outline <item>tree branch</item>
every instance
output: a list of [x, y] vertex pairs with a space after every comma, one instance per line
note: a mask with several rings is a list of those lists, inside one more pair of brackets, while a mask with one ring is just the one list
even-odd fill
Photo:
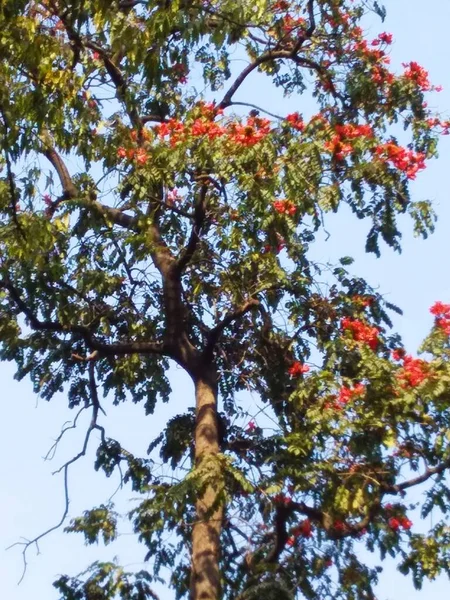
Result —
[[194, 213], [194, 222], [187, 245], [181, 253], [175, 265], [174, 271], [177, 276], [180, 276], [184, 269], [191, 259], [194, 254], [200, 239], [201, 231], [205, 221], [206, 211], [206, 197], [208, 188], [206, 184], [202, 184], [199, 194], [199, 199], [195, 206]]
[[10, 282], [0, 281], [0, 288], [6, 289], [9, 293], [18, 310], [25, 316], [31, 328], [37, 331], [47, 331], [57, 333], [68, 334], [70, 333], [78, 335], [84, 340], [88, 348], [93, 351], [96, 350], [102, 356], [107, 356], [131, 354], [149, 354], [170, 355], [169, 350], [163, 342], [156, 341], [150, 342], [128, 341], [108, 344], [100, 341], [96, 338], [88, 327], [81, 325], [65, 325], [57, 321], [46, 320], [42, 321], [36, 316], [21, 297], [17, 290]]
[[207, 342], [203, 353], [206, 358], [210, 358], [216, 344], [225, 328], [229, 326], [233, 321], [237, 320], [254, 308], [260, 305], [260, 301], [255, 298], [252, 298], [235, 310], [227, 314], [214, 328], [209, 331]]
[[423, 474], [399, 484], [391, 485], [382, 485], [381, 488], [384, 494], [396, 495], [401, 493], [405, 490], [425, 482], [433, 476], [439, 474], [443, 473], [445, 470], [450, 469], [450, 457], [448, 460], [435, 467], [430, 468], [428, 467]]
[[[17, 542], [8, 547], [7, 549], [20, 545], [24, 547], [22, 552], [23, 562], [23, 569], [22, 574], [18, 583], [21, 583], [26, 573], [27, 567], [27, 553], [30, 547], [35, 545], [39, 555], [39, 541], [62, 526], [67, 517], [70, 503], [68, 485], [68, 473], [70, 465], [77, 461], [86, 454], [87, 449], [90, 436], [93, 430], [99, 430], [101, 433], [101, 437], [103, 444], [105, 441], [105, 433], [104, 428], [97, 423], [98, 413], [101, 408], [98, 399], [97, 388], [95, 380], [94, 363], [91, 362], [89, 368], [90, 385], [92, 412], [92, 418], [86, 433], [82, 449], [79, 453], [64, 464], [57, 470], [52, 473], [53, 475], [63, 471], [64, 477], [64, 508], [63, 513], [58, 523], [43, 532], [31, 540], [27, 540], [23, 542]], [[63, 434], [67, 429], [60, 433], [59, 440]]]

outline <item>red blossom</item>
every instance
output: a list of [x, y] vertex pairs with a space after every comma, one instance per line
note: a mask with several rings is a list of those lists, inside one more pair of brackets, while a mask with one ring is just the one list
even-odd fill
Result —
[[404, 172], [408, 179], [415, 179], [417, 172], [426, 168], [425, 161], [425, 153], [416, 153], [399, 146], [392, 142], [389, 143], [378, 145], [374, 151], [379, 158], [391, 163], [398, 169]]
[[337, 520], [333, 523], [333, 527], [337, 532], [341, 532], [345, 531], [346, 527], [345, 523], [339, 520]]
[[257, 427], [254, 421], [253, 420], [249, 422], [246, 429], [247, 433], [251, 433], [256, 430]]
[[295, 18], [291, 16], [288, 12], [282, 20], [282, 30], [284, 34], [288, 35], [297, 29], [304, 27], [306, 24], [306, 20], [301, 17]]
[[304, 122], [301, 116], [298, 112], [295, 112], [290, 114], [286, 116], [286, 121], [295, 129], [301, 132], [304, 130], [305, 126]]
[[413, 524], [411, 520], [409, 518], [405, 517], [402, 517], [398, 520], [400, 521], [400, 525], [406, 530], [412, 529], [411, 528]]
[[127, 150], [123, 147], [119, 147], [117, 150], [117, 156], [122, 159], [127, 157]]
[[380, 43], [384, 43], [388, 45], [392, 43], [393, 39], [393, 35], [390, 33], [382, 32], [384, 33], [379, 34], [377, 38], [377, 39], [372, 41], [372, 45], [375, 46], [379, 45]]
[[347, 318], [342, 319], [341, 325], [343, 330], [347, 330], [351, 332], [355, 341], [366, 343], [374, 352], [376, 350], [379, 339], [379, 329], [368, 325], [359, 320], [355, 320], [345, 317]]
[[365, 385], [361, 383], [357, 383], [353, 388], [351, 388], [344, 386], [340, 389], [339, 394], [337, 400], [338, 404], [342, 406], [347, 404], [350, 401], [356, 398], [361, 396], [365, 393], [366, 389]]
[[266, 137], [270, 132], [270, 120], [257, 117], [249, 117], [246, 123], [230, 123], [228, 134], [230, 140], [235, 143], [245, 146], [253, 146]]
[[404, 359], [405, 355], [405, 350], [401, 348], [397, 348], [399, 349], [394, 349], [392, 352], [392, 359], [395, 361], [399, 361]]
[[295, 537], [292, 536], [288, 538], [287, 543], [286, 541], [287, 546], [291, 547], [295, 545], [295, 541], [296, 541]]
[[296, 212], [296, 208], [292, 201], [286, 200], [278, 200], [273, 202], [273, 206], [276, 211], [277, 212], [281, 214], [288, 214], [289, 216], [293, 216]]
[[273, 500], [275, 504], [282, 504], [286, 506], [290, 504], [292, 501], [291, 497], [282, 493], [279, 493], [273, 497]]
[[295, 537], [299, 537], [298, 536], [306, 538], [311, 538], [313, 534], [311, 521], [308, 519], [301, 521], [292, 531]]
[[399, 378], [402, 382], [403, 387], [415, 387], [419, 385], [429, 377], [430, 371], [429, 363], [421, 359], [416, 359], [409, 355], [405, 355], [404, 360], [403, 368], [399, 374]]
[[136, 162], [140, 165], [145, 165], [148, 159], [148, 154], [143, 148], [139, 148], [136, 152], [135, 154], [135, 158]]
[[394, 531], [397, 531], [400, 527], [400, 522], [397, 518], [393, 517], [392, 517], [388, 520], [388, 524], [390, 528]]
[[167, 203], [171, 205], [181, 200], [182, 199], [177, 189], [175, 188], [167, 192]]
[[295, 361], [292, 365], [288, 370], [288, 372], [290, 375], [295, 377], [308, 372], [310, 370], [309, 366], [299, 362], [300, 361]]
[[428, 78], [428, 72], [416, 62], [412, 61], [409, 63], [402, 63], [402, 65], [405, 69], [404, 77], [412, 81], [423, 91], [428, 91], [432, 89], [431, 83]]
[[439, 301], [436, 301], [430, 309], [430, 313], [436, 316], [443, 316], [447, 317], [450, 316], [450, 304], [445, 304]]

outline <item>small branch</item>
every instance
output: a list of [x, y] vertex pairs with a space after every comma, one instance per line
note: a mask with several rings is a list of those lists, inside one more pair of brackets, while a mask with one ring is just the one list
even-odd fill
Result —
[[211, 357], [214, 348], [225, 328], [229, 326], [232, 322], [237, 320], [254, 308], [260, 305], [260, 302], [256, 298], [252, 298], [237, 309], [229, 313], [209, 332], [206, 346], [203, 353], [207, 357]]
[[194, 210], [194, 222], [188, 242], [178, 259], [174, 268], [174, 272], [176, 276], [180, 276], [184, 269], [191, 259], [195, 252], [200, 239], [201, 231], [205, 221], [206, 211], [206, 197], [208, 188], [206, 184], [203, 184], [200, 189], [199, 198]]
[[82, 412], [88, 408], [89, 408], [89, 405], [82, 407], [78, 412], [75, 417], [73, 421], [70, 425], [64, 426], [63, 424], [63, 428], [58, 436], [44, 457], [44, 460], [47, 461], [53, 460], [56, 452], [57, 447], [59, 443], [62, 439], [67, 431], [71, 430], [76, 428], [78, 419]]
[[382, 490], [384, 494], [389, 494], [393, 495], [400, 494], [405, 490], [425, 482], [433, 476], [439, 474], [443, 473], [445, 470], [450, 469], [450, 457], [448, 460], [435, 467], [431, 468], [427, 468], [423, 474], [402, 483], [393, 485], [392, 486], [386, 485], [382, 485]]
[[231, 102], [230, 102], [229, 106], [246, 106], [252, 108], [268, 115], [276, 119], [280, 120], [284, 120], [285, 117], [272, 113], [267, 110], [256, 105], [251, 103], [237, 101], [233, 101]]

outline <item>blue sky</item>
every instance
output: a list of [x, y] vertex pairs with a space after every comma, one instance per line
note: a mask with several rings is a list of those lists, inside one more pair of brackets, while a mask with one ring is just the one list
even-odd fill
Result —
[[[86, 420], [64, 440], [52, 462], [42, 460], [64, 423], [75, 415], [68, 410], [64, 394], [47, 403], [38, 399], [27, 382], [14, 382], [12, 365], [0, 364], [3, 392], [0, 402], [0, 437], [3, 449], [0, 460], [0, 479], [4, 485], [0, 497], [0, 572], [3, 596], [9, 600], [55, 600], [59, 597], [50, 585], [58, 573], [77, 574], [93, 560], [119, 557], [120, 562], [131, 569], [141, 568], [145, 550], [134, 544], [129, 531], [125, 527], [117, 543], [109, 548], [84, 547], [81, 537], [56, 532], [40, 541], [40, 555], [30, 548], [27, 573], [21, 585], [17, 586], [22, 570], [21, 548], [17, 547], [7, 551], [2, 550], [22, 537], [33, 537], [58, 521], [63, 509], [62, 475], [51, 476], [53, 471], [81, 447]], [[448, 174], [450, 170], [450, 136], [442, 140], [439, 159], [432, 162], [413, 184], [413, 199], [430, 198], [439, 216], [435, 235], [425, 241], [413, 238], [410, 226], [405, 220], [403, 250], [401, 256], [385, 248], [380, 259], [362, 254], [366, 228], [345, 213], [328, 220], [327, 226], [332, 238], [314, 247], [314, 256], [323, 262], [334, 261], [340, 256], [351, 255], [357, 259], [352, 271], [367, 277], [390, 300], [404, 309], [404, 315], [394, 321], [410, 352], [415, 351], [432, 323], [428, 308], [435, 300], [450, 301], [450, 272], [447, 264], [450, 253], [450, 195]], [[432, 82], [444, 86], [443, 93], [430, 95], [430, 105], [435, 105], [448, 114], [450, 107], [450, 70], [448, 64], [448, 25], [450, 21], [450, 0], [384, 0], [388, 10], [387, 22], [373, 26], [374, 35], [381, 31], [392, 31], [396, 40], [391, 53], [393, 66], [399, 68], [402, 62], [416, 60], [429, 70]], [[192, 386], [188, 379], [175, 367], [171, 372], [174, 391], [169, 405], [159, 406], [154, 416], [144, 419], [142, 406], [128, 405], [107, 408], [108, 416], [106, 423], [108, 435], [120, 437], [124, 446], [144, 455], [149, 442], [156, 436], [159, 425], [171, 415], [181, 412], [192, 403]], [[85, 509], [105, 501], [116, 489], [119, 480], [93, 472], [91, 454], [73, 468], [70, 475], [71, 504], [69, 515], [75, 516]], [[397, 573], [393, 565], [386, 563], [378, 593], [378, 600], [415, 600], [421, 598], [448, 599], [449, 581], [442, 579], [426, 585], [421, 592], [416, 592], [409, 581]], [[252, 81], [237, 99], [247, 101], [246, 93], [260, 95], [269, 111], [287, 112], [292, 108], [302, 111], [301, 99], [284, 102], [264, 89], [252, 88]], [[133, 494], [129, 490], [117, 497], [122, 508], [133, 506]], [[171, 594], [161, 593], [161, 599], [169, 598]]]

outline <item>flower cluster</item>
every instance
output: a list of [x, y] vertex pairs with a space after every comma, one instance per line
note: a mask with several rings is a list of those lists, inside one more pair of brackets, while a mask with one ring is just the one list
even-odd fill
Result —
[[306, 365], [297, 361], [295, 361], [288, 370], [288, 373], [292, 376], [296, 377], [302, 374], [309, 372], [310, 368]]
[[247, 433], [252, 433], [257, 429], [257, 425], [256, 424], [253, 420], [248, 423], [246, 430]]
[[397, 517], [393, 517], [389, 518], [388, 522], [389, 526], [393, 531], [397, 531], [401, 528], [402, 528], [406, 530], [412, 529], [411, 528], [413, 524], [411, 520], [404, 516], [401, 516]]
[[429, 91], [434, 89], [429, 80], [429, 75], [427, 71], [416, 62], [412, 61], [409, 63], [402, 63], [402, 66], [405, 68], [404, 77], [415, 83], [419, 87], [421, 91]]
[[408, 179], [415, 179], [417, 171], [425, 169], [425, 154], [411, 151], [399, 146], [392, 142], [390, 142], [385, 144], [379, 145], [375, 149], [375, 154], [380, 158], [388, 162], [390, 162], [398, 169], [404, 172]]
[[306, 520], [301, 521], [297, 526], [293, 528], [292, 532], [295, 537], [298, 537], [311, 538], [313, 533], [311, 521], [308, 519], [304, 519]]
[[415, 387], [419, 385], [429, 377], [430, 371], [430, 367], [427, 361], [420, 359], [416, 359], [409, 355], [404, 355], [403, 359], [403, 368], [398, 375], [403, 387]]
[[294, 32], [300, 28], [304, 28], [306, 25], [306, 20], [301, 17], [294, 18], [291, 14], [287, 13], [283, 18], [281, 22], [281, 27], [283, 34], [288, 35]]
[[304, 130], [305, 126], [302, 116], [297, 112], [289, 114], [286, 116], [286, 120], [290, 125], [291, 127], [301, 132]]
[[276, 212], [280, 213], [281, 214], [288, 214], [289, 216], [293, 216], [296, 212], [296, 208], [293, 202], [289, 200], [278, 200], [273, 202], [273, 206]]
[[350, 123], [343, 125], [336, 125], [334, 129], [335, 134], [330, 141], [325, 142], [325, 149], [333, 154], [335, 159], [341, 161], [345, 159], [345, 157], [352, 153], [354, 149], [349, 140], [354, 140], [360, 138], [369, 138], [373, 137], [373, 131], [370, 125], [366, 124], [359, 125]]
[[438, 301], [430, 308], [430, 311], [436, 318], [435, 322], [437, 327], [442, 330], [445, 334], [450, 335], [450, 304], [445, 304]]
[[239, 123], [231, 123], [228, 130], [229, 137], [232, 142], [246, 146], [252, 146], [256, 144], [270, 133], [270, 120], [258, 117], [249, 117], [246, 123], [241, 124]]
[[352, 388], [344, 386], [340, 389], [339, 394], [337, 398], [337, 404], [341, 407], [345, 405], [349, 402], [360, 396], [364, 395], [366, 389], [364, 384], [358, 383]]
[[117, 156], [121, 159], [127, 159], [131, 161], [133, 160], [139, 165], [143, 165], [147, 163], [149, 156], [144, 148], [133, 148], [127, 149], [123, 147], [119, 147], [117, 151]]
[[225, 126], [218, 123], [213, 120], [215, 116], [221, 113], [221, 111], [215, 111], [213, 105], [204, 104], [201, 117], [196, 119], [190, 124], [185, 124], [176, 119], [172, 118], [161, 124], [157, 125], [154, 129], [157, 135], [161, 138], [169, 137], [171, 146], [183, 141], [189, 136], [198, 137], [207, 137], [210, 141], [220, 137], [226, 137], [235, 144], [243, 146], [253, 146], [266, 137], [270, 132], [270, 128], [271, 124], [270, 120], [258, 117], [248, 117], [244, 123], [233, 122], [229, 123]]
[[376, 39], [372, 41], [371, 45], [373, 46], [377, 46], [383, 43], [387, 45], [393, 44], [392, 43], [393, 39], [393, 35], [390, 33], [382, 32], [384, 33], [379, 34], [377, 38]]
[[[403, 515], [397, 515], [389, 518], [388, 522], [389, 526], [392, 530], [397, 531], [400, 527], [408, 531], [413, 525], [412, 521]], [[384, 508], [388, 513], [392, 514], [392, 512], [396, 510], [392, 504], [386, 504]]]
[[442, 130], [439, 132], [443, 135], [450, 135], [450, 120], [444, 121], [443, 121], [437, 117], [431, 117], [426, 120], [426, 123], [429, 128], [438, 127]]
[[171, 205], [182, 200], [182, 198], [179, 192], [176, 188], [173, 189], [168, 191], [166, 199], [167, 203], [167, 204]]
[[349, 331], [353, 334], [353, 339], [358, 342], [362, 342], [366, 344], [374, 351], [376, 350], [379, 339], [379, 329], [368, 325], [359, 320], [345, 317], [342, 319], [341, 326], [344, 331]]

